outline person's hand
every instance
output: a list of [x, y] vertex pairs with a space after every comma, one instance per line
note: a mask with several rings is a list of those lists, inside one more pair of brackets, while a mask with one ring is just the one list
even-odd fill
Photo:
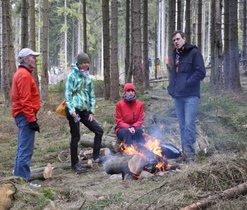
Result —
[[88, 119], [89, 121], [93, 121], [94, 120], [94, 116], [91, 112], [91, 114], [89, 114], [89, 118]]
[[76, 118], [76, 112], [74, 112], [70, 115], [74, 118]]
[[40, 129], [38, 124], [35, 120], [34, 122], [30, 122], [29, 125], [29, 126], [31, 130], [40, 132]]
[[135, 134], [135, 128], [134, 127], [130, 127], [129, 130], [132, 134]]

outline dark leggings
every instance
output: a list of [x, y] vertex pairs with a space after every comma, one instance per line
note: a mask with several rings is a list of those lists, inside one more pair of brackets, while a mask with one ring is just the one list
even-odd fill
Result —
[[80, 111], [76, 110], [76, 113], [79, 114], [80, 118], [81, 118], [79, 123], [75, 123], [73, 118], [70, 114], [67, 108], [66, 112], [67, 118], [69, 122], [71, 136], [70, 149], [71, 161], [71, 165], [73, 166], [79, 161], [78, 156], [78, 143], [80, 140], [80, 122], [83, 123], [87, 128], [95, 134], [94, 140], [93, 151], [93, 159], [98, 159], [100, 150], [101, 146], [103, 133], [103, 130], [95, 120], [91, 121], [88, 120], [90, 112], [86, 111]]

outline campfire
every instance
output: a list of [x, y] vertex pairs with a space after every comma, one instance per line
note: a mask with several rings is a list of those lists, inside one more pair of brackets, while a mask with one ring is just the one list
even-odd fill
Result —
[[121, 143], [121, 150], [120, 154], [114, 156], [108, 160], [105, 164], [105, 169], [108, 174], [116, 174], [120, 173], [125, 174], [130, 174], [137, 179], [138, 179], [140, 175], [143, 170], [147, 171], [153, 174], [155, 174], [161, 171], [164, 172], [171, 170], [171, 165], [169, 165], [166, 157], [163, 153], [160, 140], [159, 140], [154, 137], [149, 136], [145, 134], [146, 143], [144, 144], [138, 143], [140, 144], [133, 144], [128, 146], [124, 143]]

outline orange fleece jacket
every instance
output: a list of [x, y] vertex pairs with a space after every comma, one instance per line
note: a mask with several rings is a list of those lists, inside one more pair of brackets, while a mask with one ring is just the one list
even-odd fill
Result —
[[32, 70], [28, 70], [27, 68], [23, 66], [19, 66], [18, 69], [14, 75], [12, 83], [12, 88], [11, 92], [12, 96], [12, 116], [15, 118], [18, 114], [23, 113], [26, 117], [28, 121], [28, 122], [32, 122], [36, 121], [36, 117], [35, 114], [39, 111], [40, 107], [40, 98], [38, 89], [35, 81], [32, 75]]

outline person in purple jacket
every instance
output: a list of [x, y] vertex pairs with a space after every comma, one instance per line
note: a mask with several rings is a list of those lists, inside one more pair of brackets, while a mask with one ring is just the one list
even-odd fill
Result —
[[172, 40], [174, 44], [175, 48], [173, 52], [173, 64], [172, 69], [169, 80], [168, 93], [173, 97], [175, 109], [180, 129], [181, 141], [182, 147], [182, 151], [185, 156], [188, 163], [193, 163], [195, 159], [196, 152], [194, 146], [196, 139], [196, 119], [200, 98], [200, 81], [203, 80], [206, 74], [204, 62], [202, 55], [198, 48], [194, 45], [187, 43], [185, 35], [182, 31], [179, 30], [172, 33]]

